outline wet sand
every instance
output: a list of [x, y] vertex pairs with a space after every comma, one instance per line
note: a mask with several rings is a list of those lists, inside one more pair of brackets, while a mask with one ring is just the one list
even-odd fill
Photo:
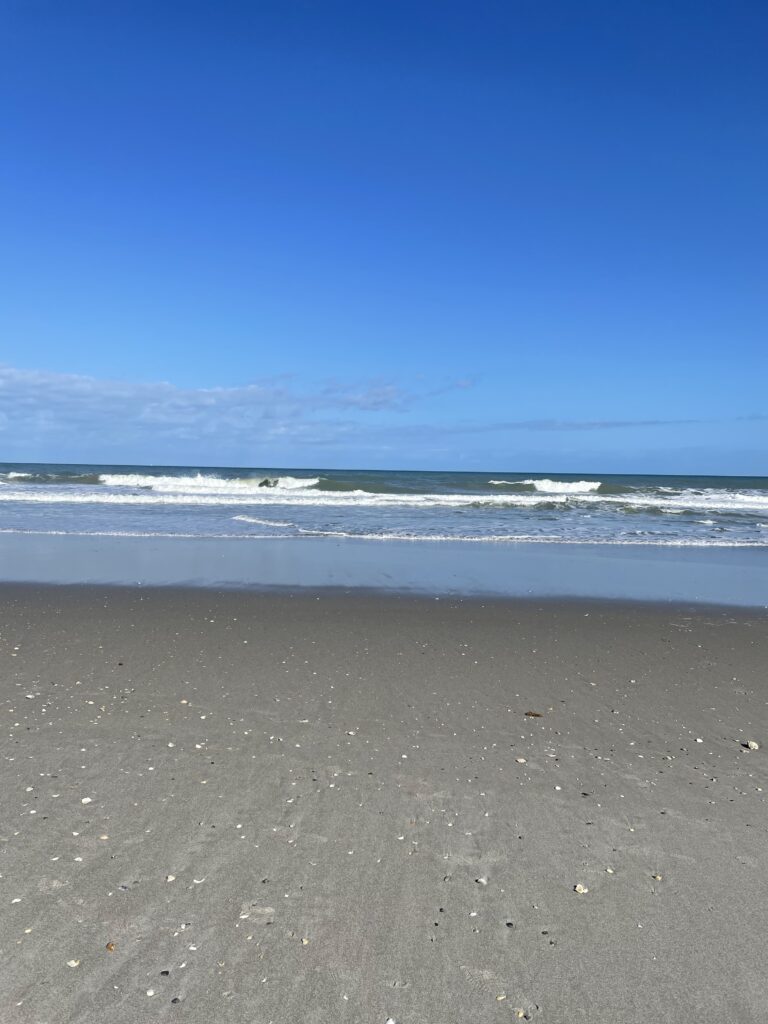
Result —
[[715, 547], [566, 543], [495, 543], [404, 541], [316, 538], [270, 539], [17, 534], [0, 532], [1, 579], [7, 582], [232, 588], [359, 588], [400, 593], [468, 596], [594, 598], [725, 605], [768, 608], [768, 547]]
[[6, 585], [0, 589], [0, 875], [0, 955], [4, 1024], [170, 1020], [197, 1022], [460, 1024], [520, 1020], [622, 1024], [765, 1021], [768, 1002], [768, 817], [768, 618], [764, 612], [578, 601], [433, 599], [386, 595]]

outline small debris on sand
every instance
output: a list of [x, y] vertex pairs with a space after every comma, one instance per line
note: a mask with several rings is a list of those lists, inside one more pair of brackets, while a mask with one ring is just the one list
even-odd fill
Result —
[[[759, 756], [768, 727], [768, 632], [764, 612], [693, 610], [687, 628], [676, 629], [677, 605], [441, 599], [322, 592], [319, 609], [310, 591], [267, 594], [202, 588], [19, 588], [4, 584], [0, 636], [3, 818], [0, 914], [5, 966], [14, 962], [8, 1004], [23, 1001], [18, 1021], [43, 1022], [183, 1016], [211, 1022], [255, 1014], [259, 1022], [361, 1020], [368, 1005], [371, 1024], [433, 1022], [521, 1024], [591, 1016], [593, 1024], [687, 1017], [694, 1022], [760, 1006], [760, 984], [743, 986], [763, 927], [755, 913], [768, 866], [763, 817], [768, 786]], [[9, 672], [8, 636], [36, 636], [37, 651]], [[112, 673], [114, 648], [131, 643], [128, 674]], [[701, 950], [717, 949], [721, 971], [702, 970]], [[625, 984], [616, 985], [605, 958], [622, 966]], [[180, 704], [179, 685], [193, 696]]]
[[543, 717], [543, 714], [538, 712], [529, 710], [525, 712], [525, 716], [535, 718]]

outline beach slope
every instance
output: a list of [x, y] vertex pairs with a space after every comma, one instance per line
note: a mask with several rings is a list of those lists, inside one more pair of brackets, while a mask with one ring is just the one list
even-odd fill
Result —
[[765, 1021], [768, 996], [763, 950], [768, 947], [768, 771], [768, 617], [759, 612], [576, 601], [486, 601], [334, 593], [255, 592], [14, 585], [0, 589], [0, 707], [2, 730], [0, 857], [2, 1021], [43, 1024], [172, 1020], [193, 1022], [458, 1024], [521, 1020], [615, 1024]]

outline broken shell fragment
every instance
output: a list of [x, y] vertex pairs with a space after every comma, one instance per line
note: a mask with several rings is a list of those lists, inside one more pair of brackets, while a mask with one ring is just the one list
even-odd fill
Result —
[[748, 740], [746, 743], [746, 748], [750, 750], [759, 750], [759, 743], [754, 740]]
[[580, 883], [577, 883], [574, 887], [574, 891], [579, 894], [586, 894], [590, 891], [587, 887]]

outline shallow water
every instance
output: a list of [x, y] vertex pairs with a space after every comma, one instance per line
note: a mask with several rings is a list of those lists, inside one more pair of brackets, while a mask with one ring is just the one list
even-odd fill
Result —
[[255, 544], [247, 540], [210, 538], [124, 537], [0, 534], [0, 580], [34, 583], [90, 583], [152, 586], [163, 585], [251, 588], [363, 588], [404, 593], [463, 596], [616, 598], [660, 602], [768, 607], [768, 549], [628, 546], [592, 544], [528, 544], [478, 545], [454, 540], [439, 544], [393, 541], [383, 545], [360, 539], [302, 538], [274, 539]]

